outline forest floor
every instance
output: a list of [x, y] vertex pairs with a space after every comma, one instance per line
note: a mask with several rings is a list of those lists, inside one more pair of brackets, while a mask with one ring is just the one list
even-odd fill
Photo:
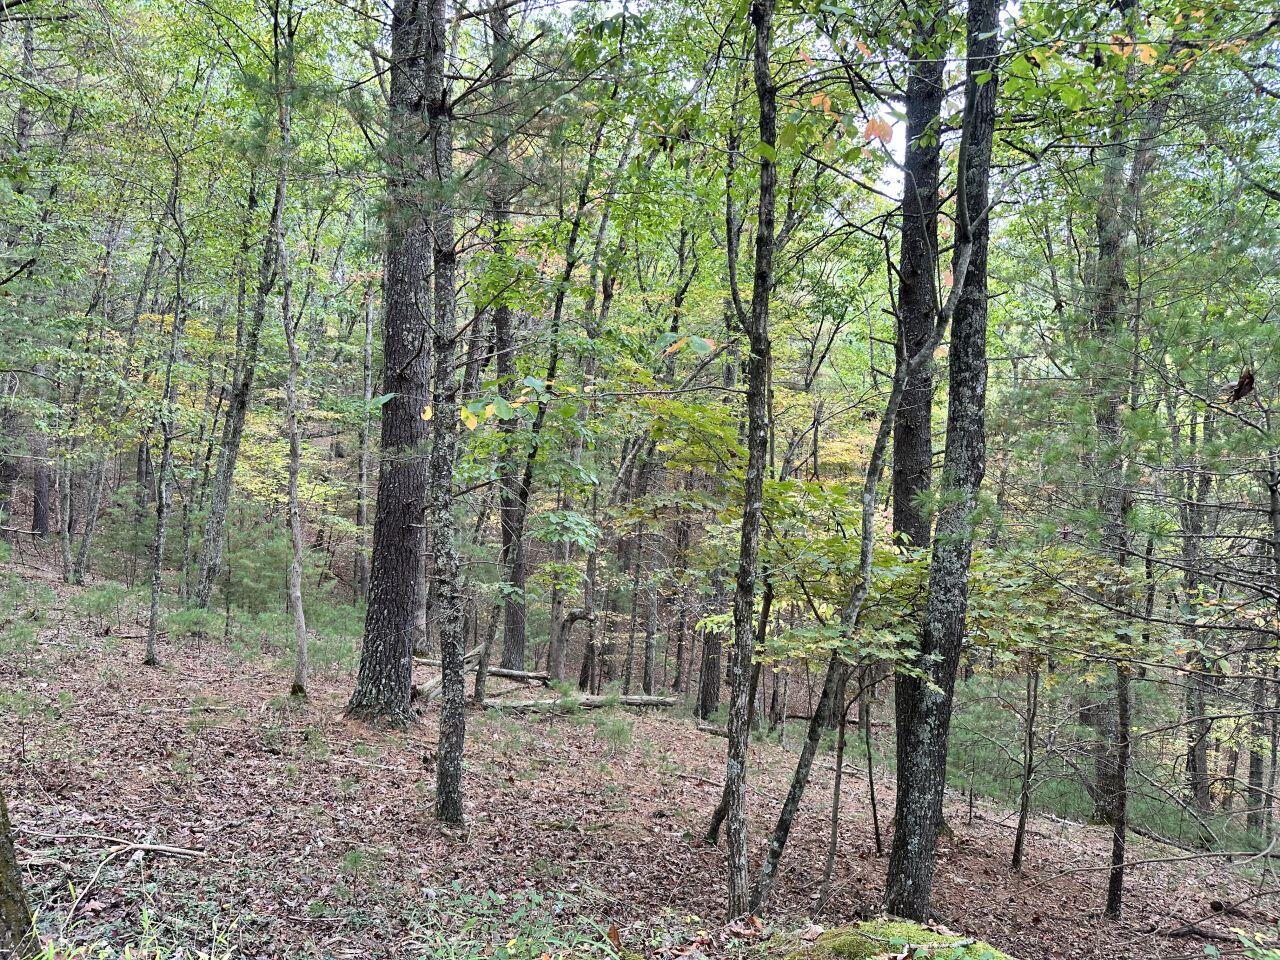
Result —
[[[720, 956], [775, 929], [795, 930], [811, 923], [827, 845], [833, 769], [829, 753], [820, 758], [765, 927], [723, 927], [723, 854], [700, 839], [719, 794], [725, 743], [682, 716], [601, 711], [568, 716], [469, 715], [465, 832], [443, 830], [432, 820], [435, 710], [428, 706], [420, 726], [403, 733], [379, 732], [343, 719], [350, 672], [320, 674], [305, 705], [284, 699], [290, 669], [268, 656], [233, 656], [218, 642], [163, 645], [161, 669], [142, 668], [143, 631], [137, 624], [91, 623], [66, 610], [47, 617], [34, 642], [0, 657], [0, 771], [45, 927], [83, 941], [182, 943], [188, 956], [382, 958], [487, 956], [483, 941], [524, 920], [544, 932], [536, 952], [594, 940], [614, 924], [621, 944], [651, 957]], [[1203, 957], [1207, 943], [1231, 954], [1232, 928], [1261, 929], [1276, 922], [1260, 877], [1220, 859], [1179, 860], [1185, 852], [1135, 839], [1131, 858], [1160, 861], [1132, 869], [1124, 921], [1101, 920], [1109, 839], [1100, 828], [1033, 816], [1025, 870], [1009, 870], [1013, 813], [955, 795], [947, 803], [954, 836], [944, 844], [936, 880], [936, 906], [950, 928], [974, 934], [1019, 958]], [[846, 777], [833, 896], [813, 922], [828, 927], [876, 911], [887, 860], [876, 856], [865, 775]], [[751, 798], [753, 840], [762, 839], [789, 781], [794, 757], [786, 746], [762, 742], [754, 747]], [[882, 775], [877, 782], [882, 823], [892, 814], [892, 780]], [[199, 859], [121, 845], [118, 841], [199, 850]]]

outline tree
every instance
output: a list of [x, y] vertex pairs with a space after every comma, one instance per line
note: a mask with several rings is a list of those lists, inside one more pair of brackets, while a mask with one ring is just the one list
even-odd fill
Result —
[[446, 823], [463, 822], [462, 787], [463, 755], [465, 737], [463, 604], [455, 516], [454, 473], [456, 465], [459, 423], [456, 300], [456, 258], [453, 200], [453, 138], [448, 81], [448, 6], [446, 0], [429, 0], [426, 58], [429, 65], [423, 92], [432, 136], [430, 165], [431, 191], [439, 204], [432, 224], [434, 301], [433, 350], [435, 359], [432, 411], [432, 444], [429, 469], [427, 519], [430, 537], [441, 656], [442, 689], [437, 764], [436, 817]]
[[23, 890], [21, 869], [17, 861], [12, 835], [12, 828], [4, 795], [0, 791], [0, 951], [19, 960], [37, 954], [38, 943], [29, 907]]
[[[929, 569], [928, 595], [916, 653], [920, 675], [899, 673], [895, 689], [897, 724], [897, 786], [894, 835], [886, 884], [886, 903], [892, 914], [924, 921], [931, 912], [930, 892], [946, 781], [948, 740], [955, 683], [965, 631], [968, 584], [980, 487], [986, 468], [987, 280], [990, 206], [988, 185], [996, 118], [1000, 7], [994, 0], [971, 0], [967, 14], [967, 45], [963, 139], [959, 153], [956, 207], [957, 258], [952, 271], [961, 291], [954, 311], [949, 355], [948, 418], [938, 517]], [[958, 258], [967, 249], [967, 262]]]
[[387, 237], [385, 258], [383, 344], [384, 388], [390, 399], [381, 408], [381, 444], [368, 603], [358, 679], [347, 710], [350, 715], [367, 720], [401, 725], [411, 722], [413, 616], [417, 603], [423, 542], [420, 535], [427, 495], [427, 473], [423, 458], [429, 423], [425, 419], [430, 363], [430, 295], [425, 267], [432, 262], [431, 235], [434, 199], [424, 192], [424, 144], [431, 131], [423, 131], [427, 84], [435, 65], [430, 57], [443, 54], [431, 45], [429, 15], [425, 0], [397, 0], [393, 15], [387, 158]]
[[[772, 294], [776, 193], [776, 95], [770, 62], [774, 5], [772, 0], [755, 0], [749, 14], [754, 29], [753, 76], [759, 108], [760, 154], [755, 259], [749, 312], [743, 310], [736, 289], [735, 245], [731, 242], [728, 253], [738, 319], [747, 337], [747, 461], [744, 483], [740, 549], [733, 605], [734, 645], [729, 669], [730, 691], [725, 789], [728, 848], [728, 914], [736, 918], [750, 910], [745, 793], [752, 699], [751, 676], [756, 634], [754, 622], [755, 592], [769, 436], [769, 368], [770, 362], [769, 301]], [[728, 233], [734, 236], [734, 216], [730, 207]]]

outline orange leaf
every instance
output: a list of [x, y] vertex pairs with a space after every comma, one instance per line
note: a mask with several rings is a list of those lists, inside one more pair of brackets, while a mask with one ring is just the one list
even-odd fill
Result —
[[873, 139], [878, 139], [886, 145], [892, 141], [893, 135], [892, 125], [885, 119], [878, 117], [873, 117], [868, 121], [864, 130], [864, 139], [869, 142]]

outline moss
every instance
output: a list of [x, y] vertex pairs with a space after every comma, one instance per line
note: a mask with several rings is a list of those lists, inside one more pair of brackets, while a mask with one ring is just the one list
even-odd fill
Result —
[[900, 956], [908, 946], [920, 948], [910, 955], [935, 960], [1013, 960], [989, 945], [963, 936], [938, 933], [910, 922], [883, 918], [827, 931], [806, 948], [790, 955], [786, 960], [867, 960], [888, 956]]

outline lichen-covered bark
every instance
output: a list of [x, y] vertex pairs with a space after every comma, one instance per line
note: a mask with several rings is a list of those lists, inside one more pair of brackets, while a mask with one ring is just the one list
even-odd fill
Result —
[[0, 955], [21, 960], [34, 954], [37, 943], [30, 910], [23, 890], [21, 869], [17, 861], [12, 835], [12, 828], [4, 794], [0, 790]]
[[[751, 909], [747, 854], [746, 767], [749, 744], [752, 695], [750, 680], [755, 645], [754, 604], [762, 518], [764, 476], [767, 464], [769, 432], [769, 372], [770, 358], [769, 303], [772, 294], [777, 170], [771, 156], [763, 153], [760, 160], [753, 286], [749, 314], [739, 317], [747, 335], [749, 354], [747, 362], [747, 454], [740, 547], [733, 608], [734, 640], [729, 672], [730, 698], [727, 725], [728, 741], [725, 782], [729, 917], [741, 916]], [[758, 104], [760, 142], [772, 149], [776, 142], [776, 90], [772, 76], [770, 56], [774, 7], [773, 0], [755, 0], [749, 12], [754, 29], [753, 72]]]
[[897, 773], [896, 822], [886, 886], [886, 906], [892, 914], [920, 921], [929, 918], [937, 837], [940, 830], [953, 692], [965, 630], [974, 517], [986, 462], [985, 438], [987, 301], [988, 185], [996, 105], [996, 82], [993, 76], [980, 84], [975, 76], [996, 69], [999, 5], [993, 0], [971, 0], [968, 12], [968, 47], [962, 185], [957, 197], [957, 239], [972, 244], [966, 272], [956, 263], [955, 282], [963, 284], [954, 314], [949, 355], [948, 419], [940, 502], [931, 558], [926, 612], [919, 632], [917, 665], [922, 676], [899, 675], [895, 690], [897, 721]]
[[437, 762], [436, 817], [445, 823], [463, 822], [462, 780], [465, 733], [464, 614], [454, 502], [453, 473], [457, 458], [459, 373], [457, 364], [456, 263], [453, 211], [450, 197], [452, 168], [452, 129], [445, 73], [448, 37], [448, 0], [428, 0], [429, 37], [426, 94], [432, 132], [431, 183], [440, 203], [434, 222], [434, 354], [432, 445], [428, 477], [427, 518], [431, 542], [435, 608], [441, 659], [442, 680]]

